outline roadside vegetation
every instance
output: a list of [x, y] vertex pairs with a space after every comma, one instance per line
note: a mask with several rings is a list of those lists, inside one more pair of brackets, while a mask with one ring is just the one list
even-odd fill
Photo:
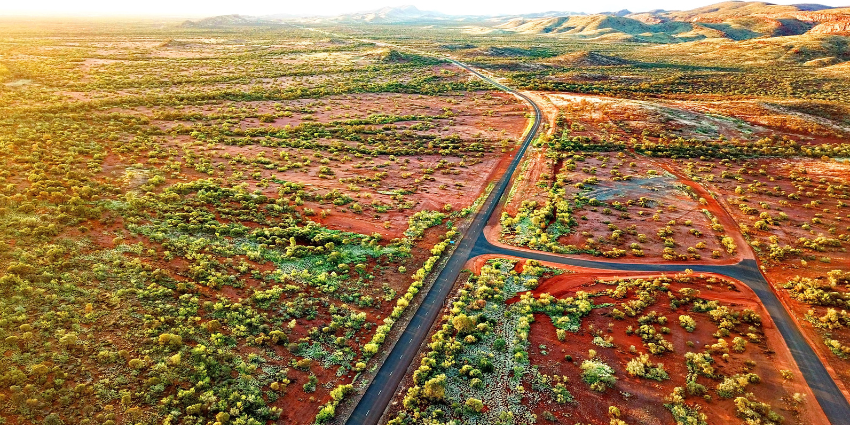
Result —
[[459, 287], [447, 313], [433, 333], [403, 391], [399, 392], [390, 423], [398, 424], [434, 421], [464, 423], [584, 423], [608, 417], [612, 424], [632, 423], [649, 416], [666, 423], [706, 424], [711, 416], [758, 423], [807, 423], [805, 388], [792, 379], [799, 374], [775, 330], [765, 331], [763, 313], [752, 293], [741, 292], [738, 284], [713, 277], [688, 273], [667, 277], [607, 279], [542, 266], [532, 260], [523, 261], [492, 259], [480, 265], [480, 271], [470, 275]]
[[527, 121], [523, 105], [513, 98], [491, 91], [443, 62], [293, 28], [226, 30], [158, 29], [141, 23], [118, 27], [71, 22], [66, 24], [8, 25], [2, 29], [0, 104], [0, 341], [0, 423], [208, 424], [326, 423], [367, 383], [407, 312], [415, 305], [468, 217], [480, 203], [491, 171], [513, 148]]

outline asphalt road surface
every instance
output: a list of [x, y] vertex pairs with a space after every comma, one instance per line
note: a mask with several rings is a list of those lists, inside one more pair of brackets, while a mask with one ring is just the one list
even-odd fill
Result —
[[348, 420], [346, 424], [377, 424], [432, 326], [442, 310], [442, 306], [465, 264], [471, 256], [478, 240], [486, 240], [481, 236], [489, 218], [495, 210], [511, 179], [511, 175], [519, 163], [524, 153], [537, 132], [543, 116], [536, 104], [524, 95], [515, 92], [460, 63], [452, 62], [505, 91], [518, 95], [525, 100], [533, 107], [535, 115], [532, 127], [503, 175], [495, 186], [459, 242], [458, 246], [426, 295], [407, 327], [372, 381]]
[[483, 230], [503, 198], [512, 176], [527, 148], [539, 129], [542, 117], [539, 107], [528, 97], [494, 81], [462, 63], [450, 60], [456, 65], [481, 78], [502, 90], [520, 97], [532, 107], [535, 113], [533, 124], [513, 159], [462, 237], [458, 246], [438, 276], [403, 333], [365, 392], [346, 423], [350, 425], [373, 425], [377, 424], [398, 388], [401, 381], [426, 339], [463, 267], [471, 257], [488, 254], [496, 254], [589, 268], [610, 270], [660, 272], [681, 272], [686, 268], [699, 272], [711, 272], [737, 279], [749, 286], [759, 298], [782, 336], [810, 388], [832, 424], [850, 424], [850, 405], [763, 276], [754, 260], [745, 260], [733, 265], [677, 264], [629, 264], [568, 258], [543, 252], [516, 250], [491, 244], [483, 235]]

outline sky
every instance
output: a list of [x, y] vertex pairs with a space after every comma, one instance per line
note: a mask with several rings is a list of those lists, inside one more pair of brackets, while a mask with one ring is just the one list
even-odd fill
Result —
[[[65, 15], [82, 16], [144, 16], [203, 17], [228, 14], [259, 15], [284, 14], [311, 15], [333, 15], [371, 10], [387, 6], [414, 5], [423, 10], [436, 11], [449, 14], [465, 14], [490, 15], [528, 13], [550, 11], [563, 11], [593, 13], [626, 9], [637, 12], [655, 9], [682, 10], [708, 5], [721, 0], [596, 0], [592, 1], [536, 0], [525, 0], [520, 2], [468, 0], [464, 1], [452, 0], [314, 0], [307, 1], [277, 0], [140, 0], [0, 0], [0, 16], [61, 16]], [[786, 4], [809, 2], [833, 6], [850, 5], [850, 0], [811, 0], [785, 1], [779, 0], [771, 3]]]

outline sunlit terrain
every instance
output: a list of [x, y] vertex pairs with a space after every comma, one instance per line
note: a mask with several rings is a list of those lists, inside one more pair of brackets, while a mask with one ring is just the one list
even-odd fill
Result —
[[850, 105], [850, 9], [734, 2], [677, 12], [461, 17], [404, 8], [320, 18], [221, 16], [193, 20], [93, 19], [4, 19], [0, 28], [0, 354], [0, 423], [9, 424], [594, 424], [836, 424], [847, 418], [850, 375]]

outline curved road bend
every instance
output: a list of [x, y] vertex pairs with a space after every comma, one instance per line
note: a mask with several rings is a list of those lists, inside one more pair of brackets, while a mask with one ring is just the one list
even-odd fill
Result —
[[487, 254], [496, 254], [589, 268], [611, 270], [659, 272], [680, 272], [687, 268], [699, 272], [709, 272], [734, 278], [748, 285], [757, 295], [779, 331], [804, 377], [830, 422], [837, 425], [850, 422], [850, 405], [787, 311], [762, 275], [755, 260], [745, 260], [733, 265], [709, 265], [703, 264], [681, 265], [616, 263], [565, 257], [542, 252], [517, 250], [493, 245], [482, 236], [483, 230], [502, 199], [520, 161], [539, 128], [542, 117], [539, 107], [528, 97], [492, 80], [464, 64], [450, 59], [452, 63], [464, 69], [504, 91], [519, 96], [533, 108], [535, 114], [533, 124], [517, 153], [464, 234], [454, 253], [441, 271], [411, 320], [345, 424], [354, 425], [377, 425], [408, 369], [426, 339], [463, 267], [470, 258]]
[[569, 258], [545, 253], [514, 250], [493, 245], [484, 238], [479, 238], [476, 245], [473, 249], [472, 256], [494, 254], [524, 258], [560, 264], [590, 268], [610, 270], [658, 272], [681, 272], [685, 268], [700, 272], [714, 273], [736, 279], [746, 284], [756, 294], [782, 336], [803, 376], [830, 422], [836, 425], [850, 423], [850, 405], [823, 364], [774, 292], [760, 271], [756, 261], [751, 259], [745, 260], [733, 265], [706, 265], [702, 264], [684, 265], [640, 264], [616, 263]]

